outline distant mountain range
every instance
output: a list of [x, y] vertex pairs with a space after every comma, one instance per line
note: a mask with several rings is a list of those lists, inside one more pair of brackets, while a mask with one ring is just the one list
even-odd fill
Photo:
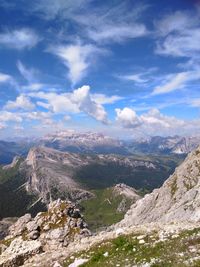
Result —
[[72, 131], [65, 131], [47, 135], [41, 138], [30, 140], [24, 139], [19, 139], [15, 141], [0, 141], [0, 164], [6, 164], [11, 162], [14, 156], [18, 155], [22, 156], [26, 156], [30, 148], [34, 146], [44, 146], [56, 149], [57, 150], [65, 152], [71, 152], [85, 154], [119, 154], [123, 155], [140, 154], [157, 154], [168, 155], [172, 154], [181, 155], [186, 155], [194, 149], [200, 144], [200, 137], [183, 137], [179, 136], [167, 137], [163, 137], [157, 136], [142, 140], [132, 140], [126, 141], [122, 140], [118, 140], [102, 134], [89, 132], [83, 133], [79, 133]]
[[197, 148], [200, 143], [200, 137], [189, 137], [173, 136], [165, 137], [155, 136], [148, 139], [146, 139], [139, 141], [131, 141], [125, 142], [124, 146], [126, 147], [128, 151], [134, 153], [155, 154], [187, 154]]

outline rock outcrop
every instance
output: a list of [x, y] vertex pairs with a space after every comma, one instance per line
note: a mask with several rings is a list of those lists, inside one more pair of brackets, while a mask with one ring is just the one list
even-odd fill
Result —
[[43, 251], [51, 251], [59, 248], [66, 247], [73, 241], [79, 241], [83, 237], [89, 236], [90, 232], [87, 227], [87, 225], [84, 221], [82, 216], [74, 204], [59, 199], [50, 204], [47, 212], [39, 212], [36, 217], [33, 219], [29, 213], [18, 219], [18, 221], [9, 228], [9, 235], [0, 243], [4, 245], [3, 252], [0, 257], [0, 267], [15, 266], [20, 266], [30, 257], [35, 254], [41, 253]]
[[125, 226], [144, 223], [155, 222], [165, 222], [165, 223], [177, 221], [185, 221], [196, 222], [200, 221], [200, 153], [200, 147], [188, 155], [188, 156], [185, 160], [175, 171], [163, 185], [160, 189], [156, 189], [150, 194], [148, 194], [143, 198], [132, 205], [130, 209], [125, 216], [124, 220], [120, 223], [121, 226]]

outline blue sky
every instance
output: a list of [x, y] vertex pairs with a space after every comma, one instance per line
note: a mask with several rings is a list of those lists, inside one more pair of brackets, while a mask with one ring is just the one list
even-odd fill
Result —
[[200, 2], [188, 0], [151, 1], [115, 0], [110, 1], [80, 0], [73, 1], [63, 0], [53, 0], [27, 1], [23, 0], [13, 1], [0, 0], [0, 123], [0, 137], [4, 138], [16, 136], [34, 136], [41, 135], [54, 131], [72, 129], [79, 131], [98, 131], [120, 138], [128, 138], [141, 137], [152, 135], [199, 135], [200, 128]]

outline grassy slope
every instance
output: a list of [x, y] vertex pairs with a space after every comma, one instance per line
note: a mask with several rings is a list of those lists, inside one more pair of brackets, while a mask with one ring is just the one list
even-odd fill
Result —
[[[90, 229], [95, 230], [100, 227], [108, 226], [119, 221], [123, 218], [125, 212], [118, 212], [117, 209], [120, 203], [124, 198], [123, 196], [117, 195], [113, 193], [113, 189], [112, 188], [108, 188], [106, 189], [98, 190], [94, 190], [93, 193], [94, 193], [96, 197], [85, 201], [82, 201], [81, 204], [80, 204], [83, 210], [83, 214], [85, 219], [88, 224]], [[131, 203], [130, 199], [126, 199], [126, 211], [130, 207]]]
[[[87, 259], [90, 261], [80, 266], [85, 267], [117, 267], [115, 266], [123, 267], [140, 266], [163, 267], [200, 267], [200, 254], [199, 250], [200, 242], [200, 229], [196, 227], [196, 229], [184, 231], [177, 235], [176, 236], [170, 235], [164, 240], [160, 240], [158, 233], [152, 232], [144, 236], [144, 244], [140, 244], [140, 240], [136, 238], [141, 234], [133, 234], [124, 236], [120, 236], [112, 240], [103, 242], [88, 250], [70, 257], [68, 258], [63, 266], [66, 267], [77, 258]], [[108, 256], [104, 256], [106, 252]]]

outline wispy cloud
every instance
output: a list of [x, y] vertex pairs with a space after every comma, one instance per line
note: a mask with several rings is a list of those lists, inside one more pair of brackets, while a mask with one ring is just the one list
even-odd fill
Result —
[[81, 81], [81, 79], [85, 77], [88, 71], [88, 70], [91, 66], [92, 62], [94, 62], [94, 58], [100, 53], [104, 50], [102, 50], [93, 45], [87, 44], [89, 45], [74, 44], [70, 44], [72, 45], [67, 45], [49, 48], [51, 49], [49, 51], [58, 56], [62, 61], [64, 65], [68, 68], [69, 72], [68, 77], [72, 83], [74, 85]]
[[41, 40], [39, 36], [31, 29], [26, 28], [22, 28], [17, 30], [7, 31], [0, 33], [0, 46], [8, 48], [21, 50], [22, 49], [30, 49], [33, 47]]
[[103, 5], [93, 11], [95, 12], [89, 12], [84, 15], [80, 13], [78, 16], [74, 16], [73, 20], [81, 26], [84, 33], [86, 33], [88, 37], [94, 41], [102, 44], [103, 43], [123, 42], [130, 39], [137, 38], [147, 35], [149, 33], [146, 27], [143, 23], [139, 22], [140, 18], [143, 13], [148, 7], [147, 5], [129, 5], [127, 1], [119, 1], [115, 5], [109, 6], [111, 5]]
[[200, 44], [200, 22], [199, 17], [197, 13], [193, 13], [185, 12], [178, 11], [178, 12], [173, 13], [166, 16], [161, 20], [156, 23], [157, 34], [161, 36], [157, 42], [156, 53], [163, 55], [167, 55], [177, 57], [198, 57], [200, 49], [199, 42]]
[[21, 89], [25, 91], [36, 91], [41, 89], [46, 85], [38, 81], [39, 71], [33, 68], [29, 68], [22, 63], [23, 62], [19, 61], [17, 63], [17, 67], [20, 73], [26, 81], [28, 84], [20, 86], [20, 90]]
[[195, 81], [200, 79], [200, 71], [189, 71], [185, 72], [181, 72], [173, 75], [169, 75], [163, 83], [164, 84], [155, 87], [151, 95], [156, 95], [169, 93], [183, 88], [189, 83], [187, 82]]
[[11, 81], [12, 79], [13, 78], [9, 75], [4, 73], [0, 73], [0, 83], [6, 83]]
[[129, 75], [118, 75], [117, 77], [120, 79], [129, 81], [141, 84], [148, 82], [148, 79], [141, 77], [144, 75], [142, 74], [131, 74]]

